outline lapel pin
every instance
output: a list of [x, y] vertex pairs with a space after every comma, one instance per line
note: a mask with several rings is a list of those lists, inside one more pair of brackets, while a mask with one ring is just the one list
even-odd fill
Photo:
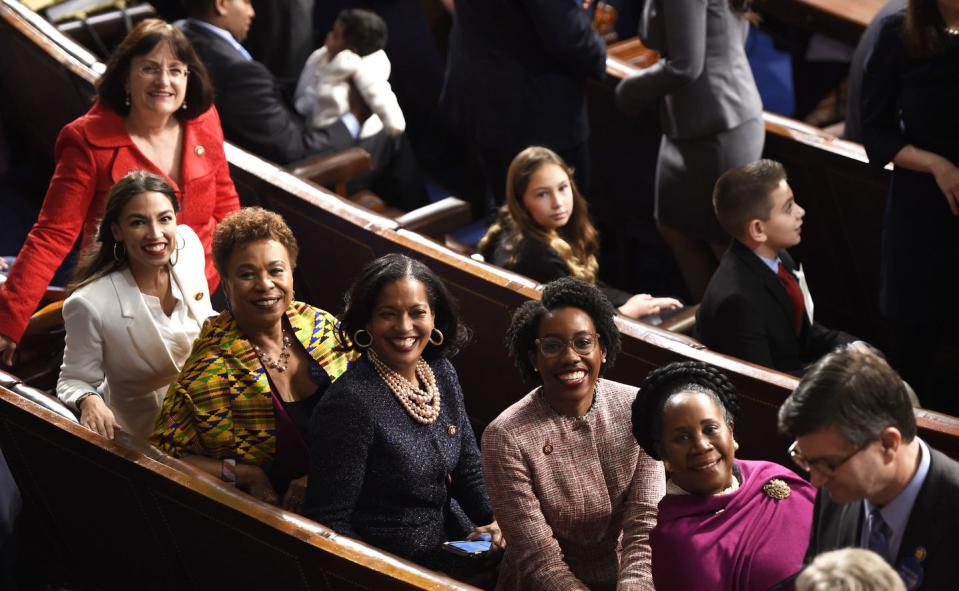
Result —
[[201, 145], [197, 145], [195, 148], [195, 153], [198, 157], [202, 157], [203, 156], [205, 152], [205, 148]]
[[457, 431], [457, 429], [455, 425], [449, 425], [448, 429], [447, 430], [449, 436], [452, 437], [456, 435]]
[[915, 558], [921, 562], [925, 560], [927, 555], [927, 551], [924, 547], [920, 546], [916, 548], [916, 549], [914, 554]]
[[203, 297], [204, 297], [202, 292], [199, 292], [195, 294], [194, 299], [197, 301], [199, 301], [203, 299]]
[[547, 455], [551, 454], [553, 451], [553, 446], [548, 441], [544, 444], [543, 449], [543, 453]]

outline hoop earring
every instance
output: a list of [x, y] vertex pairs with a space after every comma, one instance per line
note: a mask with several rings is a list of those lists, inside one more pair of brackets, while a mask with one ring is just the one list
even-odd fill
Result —
[[177, 237], [182, 241], [182, 244], [176, 243], [174, 252], [171, 257], [170, 266], [176, 266], [179, 258], [179, 253], [181, 249], [185, 248], [185, 239], [177, 233]]
[[[118, 262], [122, 262], [126, 254], [125, 247], [122, 242], [116, 241], [118, 242], [114, 242], [113, 249], [113, 253], [114, 259]], [[118, 247], [122, 247], [118, 250]]]
[[[438, 347], [442, 345], [445, 338], [443, 333], [438, 329], [434, 327], [430, 334], [429, 342], [433, 345]], [[434, 339], [434, 333], [439, 337]]]
[[[357, 329], [352, 336], [353, 343], [358, 347], [364, 349], [368, 348], [372, 345], [373, 339], [372, 335], [368, 331], [364, 329]], [[368, 340], [364, 343], [360, 342], [360, 338], [359, 338], [361, 334], [367, 334]]]

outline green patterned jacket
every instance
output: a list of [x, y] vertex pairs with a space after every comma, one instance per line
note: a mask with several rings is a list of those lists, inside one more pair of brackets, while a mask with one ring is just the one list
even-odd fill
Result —
[[[193, 454], [219, 459], [233, 458], [238, 462], [257, 465], [266, 469], [271, 464], [276, 448], [276, 434], [273, 404], [267, 375], [248, 340], [242, 335], [231, 313], [226, 311], [206, 321], [177, 380], [167, 392], [150, 441], [154, 445], [175, 457]], [[336, 318], [329, 313], [300, 302], [293, 302], [286, 314], [297, 338], [333, 381], [340, 377], [353, 359], [353, 354], [336, 351]]]

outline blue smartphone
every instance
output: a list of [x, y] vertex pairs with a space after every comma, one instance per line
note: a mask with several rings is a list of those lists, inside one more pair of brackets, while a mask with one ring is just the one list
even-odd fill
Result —
[[474, 540], [450, 541], [443, 544], [444, 549], [455, 554], [474, 557], [483, 555], [489, 551], [491, 547], [491, 541], [487, 540], [478, 539]]

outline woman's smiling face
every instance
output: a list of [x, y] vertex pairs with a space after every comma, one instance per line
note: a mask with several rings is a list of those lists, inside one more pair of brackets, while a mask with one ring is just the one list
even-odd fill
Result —
[[427, 291], [423, 283], [412, 277], [404, 277], [386, 284], [381, 288], [366, 328], [372, 338], [372, 347], [380, 359], [396, 372], [415, 384], [415, 367], [428, 343], [434, 327], [434, 313], [430, 306]]
[[669, 466], [670, 478], [677, 485], [690, 493], [708, 495], [715, 494], [730, 486], [732, 479], [734, 455], [733, 425], [725, 419], [723, 411], [714, 398], [702, 392], [691, 390], [672, 395], [667, 401], [663, 411], [661, 438], [661, 457]]

